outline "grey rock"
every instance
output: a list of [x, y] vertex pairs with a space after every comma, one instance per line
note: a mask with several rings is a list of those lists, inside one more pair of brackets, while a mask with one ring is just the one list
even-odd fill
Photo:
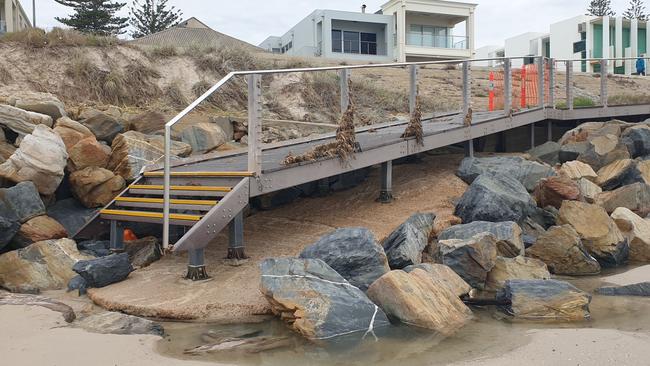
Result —
[[493, 269], [496, 263], [497, 255], [497, 240], [492, 234], [486, 233], [481, 233], [469, 239], [464, 240], [458, 239], [443, 240], [438, 243], [440, 254], [442, 264], [447, 265], [472, 287], [479, 289], [485, 289], [487, 276], [489, 272]]
[[622, 136], [621, 140], [623, 144], [625, 144], [632, 158], [636, 158], [650, 154], [650, 127], [643, 125], [636, 126], [626, 129]]
[[80, 320], [75, 323], [76, 326], [90, 332], [105, 334], [134, 335], [143, 335], [148, 334], [162, 336], [165, 332], [161, 325], [146, 319], [115, 312], [100, 313], [102, 314], [91, 315]]
[[58, 201], [47, 209], [47, 215], [60, 222], [70, 235], [70, 237], [74, 237], [77, 232], [97, 213], [98, 209], [90, 209], [83, 206], [80, 202], [73, 198]]
[[97, 140], [105, 141], [110, 144], [116, 136], [124, 131], [124, 127], [118, 120], [113, 117], [98, 111], [80, 122], [85, 126], [96, 136]]
[[553, 141], [549, 141], [532, 149], [527, 152], [533, 158], [550, 165], [553, 166], [559, 163], [559, 155], [562, 145]]
[[334, 231], [322, 237], [315, 243], [304, 249], [300, 254], [300, 258], [307, 259], [319, 259], [326, 263], [351, 284], [364, 291], [377, 279], [390, 270], [384, 249], [379, 245], [371, 231], [364, 228], [342, 228]]
[[589, 142], [585, 141], [580, 142], [575, 142], [562, 145], [558, 155], [559, 163], [565, 163], [565, 162], [577, 160], [580, 155], [586, 152], [589, 146]]
[[521, 183], [512, 177], [505, 175], [497, 175], [485, 174], [478, 177], [470, 186], [458, 202], [455, 209], [455, 215], [461, 218], [464, 223], [470, 223], [474, 221], [483, 221], [498, 222], [511, 221], [522, 223], [528, 217], [538, 212], [535, 202]]
[[599, 294], [607, 296], [629, 296], [650, 297], [650, 282], [645, 282], [623, 286], [613, 287], [602, 287], [596, 290]]
[[554, 170], [550, 166], [515, 156], [500, 156], [498, 157], [476, 158], [466, 158], [462, 161], [457, 174], [466, 183], [470, 184], [480, 175], [487, 173], [491, 173], [495, 175], [503, 175], [511, 177], [522, 183], [528, 191], [532, 191], [540, 179], [555, 175]]
[[498, 241], [498, 252], [501, 257], [515, 257], [524, 254], [524, 245], [522, 235], [522, 230], [518, 224], [514, 222], [501, 222], [497, 223], [482, 221], [475, 221], [468, 224], [456, 225], [446, 229], [438, 235], [438, 240], [459, 239], [469, 239], [478, 234], [486, 232], [493, 234]]
[[46, 211], [42, 200], [34, 183], [28, 181], [19, 183], [13, 187], [4, 189], [0, 189], [0, 216], [8, 217], [5, 211], [7, 209], [12, 211], [19, 222], [24, 223], [37, 216], [45, 215]]
[[[344, 278], [325, 263], [318, 259], [273, 258], [264, 260], [261, 264], [261, 280], [260, 289], [271, 305], [273, 313], [281, 316], [294, 330], [311, 340], [327, 339], [345, 335], [357, 335], [361, 337], [368, 332], [390, 324], [384, 312], [371, 302], [361, 290], [347, 282]], [[295, 321], [298, 316], [301, 321]]]
[[500, 306], [501, 310], [519, 320], [544, 321], [582, 321], [590, 319], [589, 306], [592, 297], [587, 293], [564, 281], [550, 280], [507, 280], [504, 287], [497, 292], [497, 301], [507, 305]]
[[432, 231], [435, 214], [431, 213], [426, 214], [418, 213], [413, 215], [388, 236], [382, 243], [385, 252], [391, 269], [401, 269], [410, 265], [418, 264], [422, 262], [422, 252], [427, 245]]
[[99, 288], [107, 286], [113, 283], [119, 282], [127, 278], [129, 274], [133, 271], [133, 267], [129, 261], [129, 257], [127, 253], [121, 253], [95, 259], [79, 261], [74, 265], [72, 269], [86, 280], [88, 287]]

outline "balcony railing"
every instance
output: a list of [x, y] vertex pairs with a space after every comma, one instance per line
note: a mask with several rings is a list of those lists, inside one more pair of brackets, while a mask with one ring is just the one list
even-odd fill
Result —
[[468, 49], [468, 37], [464, 36], [439, 36], [427, 35], [415, 32], [409, 32], [407, 35], [407, 45], [434, 48], [457, 49]]

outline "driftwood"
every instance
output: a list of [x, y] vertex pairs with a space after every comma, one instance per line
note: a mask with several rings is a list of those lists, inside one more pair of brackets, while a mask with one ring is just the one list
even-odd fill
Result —
[[67, 305], [42, 296], [23, 294], [17, 294], [1, 291], [0, 292], [0, 305], [16, 305], [39, 306], [47, 308], [61, 313], [66, 322], [70, 323], [75, 320], [76, 316], [73, 309]]
[[[227, 338], [215, 339], [212, 343], [185, 350], [184, 353], [191, 355], [197, 355], [209, 353], [230, 352], [234, 351], [248, 353], [258, 353], [270, 350], [291, 346], [292, 344], [291, 340], [287, 337], [274, 337], [256, 336], [247, 338], [243, 337], [235, 338]], [[204, 339], [207, 337], [201, 337]]]

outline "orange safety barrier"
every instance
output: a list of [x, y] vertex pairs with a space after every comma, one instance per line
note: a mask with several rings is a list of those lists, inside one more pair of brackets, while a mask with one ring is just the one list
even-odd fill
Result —
[[[525, 65], [521, 68], [512, 70], [512, 109], [527, 108], [539, 105], [538, 90], [539, 84], [538, 69], [537, 65], [532, 64], [530, 65]], [[491, 71], [490, 76], [488, 110], [491, 111], [504, 109], [505, 101], [504, 90], [505, 92], [504, 71]], [[550, 70], [547, 64], [544, 75], [545, 95], [545, 101], [549, 102], [550, 86]]]

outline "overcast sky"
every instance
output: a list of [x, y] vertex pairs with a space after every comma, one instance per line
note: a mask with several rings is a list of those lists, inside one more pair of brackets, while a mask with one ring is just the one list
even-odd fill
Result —
[[[370, 12], [376, 12], [386, 0], [203, 0], [169, 0], [169, 3], [182, 10], [184, 18], [195, 16], [216, 30], [257, 45], [269, 35], [281, 35], [315, 9], [330, 9], [354, 11], [360, 11], [361, 4], [367, 4]], [[503, 40], [511, 36], [530, 31], [547, 32], [550, 23], [585, 13], [589, 0], [478, 0], [476, 33], [477, 37], [477, 47], [492, 44], [503, 45]], [[67, 15], [71, 10], [52, 0], [36, 0], [37, 14], [37, 26], [48, 28], [61, 25], [53, 18]], [[622, 13], [630, 0], [612, 0], [614, 10], [618, 13]], [[31, 17], [32, 0], [21, 0], [25, 9]], [[127, 3], [129, 7], [133, 0], [120, 0]], [[125, 6], [124, 15], [129, 14]]]

